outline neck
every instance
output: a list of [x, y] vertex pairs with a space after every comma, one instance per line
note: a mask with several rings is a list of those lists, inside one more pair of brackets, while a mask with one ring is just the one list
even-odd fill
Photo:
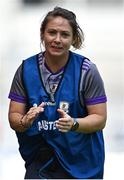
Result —
[[49, 56], [46, 52], [45, 55], [45, 61], [47, 65], [53, 73], [55, 73], [61, 69], [63, 67], [64, 67], [68, 60], [69, 53], [65, 55], [56, 57], [54, 56]]

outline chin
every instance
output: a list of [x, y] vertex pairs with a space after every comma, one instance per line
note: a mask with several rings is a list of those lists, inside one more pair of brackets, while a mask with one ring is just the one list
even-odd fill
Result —
[[66, 53], [61, 52], [53, 51], [50, 53], [52, 56], [61, 56], [65, 54]]

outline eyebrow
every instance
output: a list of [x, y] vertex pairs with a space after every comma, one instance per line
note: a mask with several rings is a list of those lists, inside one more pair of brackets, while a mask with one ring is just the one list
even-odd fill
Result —
[[[70, 31], [64, 30], [60, 31], [62, 32], [70, 34]], [[46, 30], [51, 31], [58, 31], [55, 29], [49, 28]]]

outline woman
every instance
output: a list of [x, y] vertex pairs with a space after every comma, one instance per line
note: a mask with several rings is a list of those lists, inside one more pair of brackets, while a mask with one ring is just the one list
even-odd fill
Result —
[[69, 50], [72, 45], [76, 49], [81, 48], [84, 39], [84, 35], [76, 20], [75, 14], [69, 10], [58, 7], [55, 7], [52, 11], [48, 12], [41, 25], [40, 32], [41, 40], [46, 50], [25, 60], [18, 69], [14, 77], [9, 96], [10, 100], [9, 115], [9, 120], [11, 128], [15, 130], [18, 139], [20, 152], [22, 157], [25, 161], [26, 172], [25, 177], [27, 179], [53, 178], [54, 179], [71, 179], [75, 178], [80, 179], [103, 179], [104, 163], [104, 143], [102, 130], [105, 126], [106, 120], [106, 96], [102, 79], [101, 78], [96, 66], [87, 58]]

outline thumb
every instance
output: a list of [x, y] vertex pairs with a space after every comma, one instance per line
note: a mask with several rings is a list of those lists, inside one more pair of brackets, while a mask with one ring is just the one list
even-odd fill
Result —
[[65, 113], [66, 112], [61, 109], [57, 109], [57, 110], [60, 114], [62, 118], [64, 118], [68, 115]]

